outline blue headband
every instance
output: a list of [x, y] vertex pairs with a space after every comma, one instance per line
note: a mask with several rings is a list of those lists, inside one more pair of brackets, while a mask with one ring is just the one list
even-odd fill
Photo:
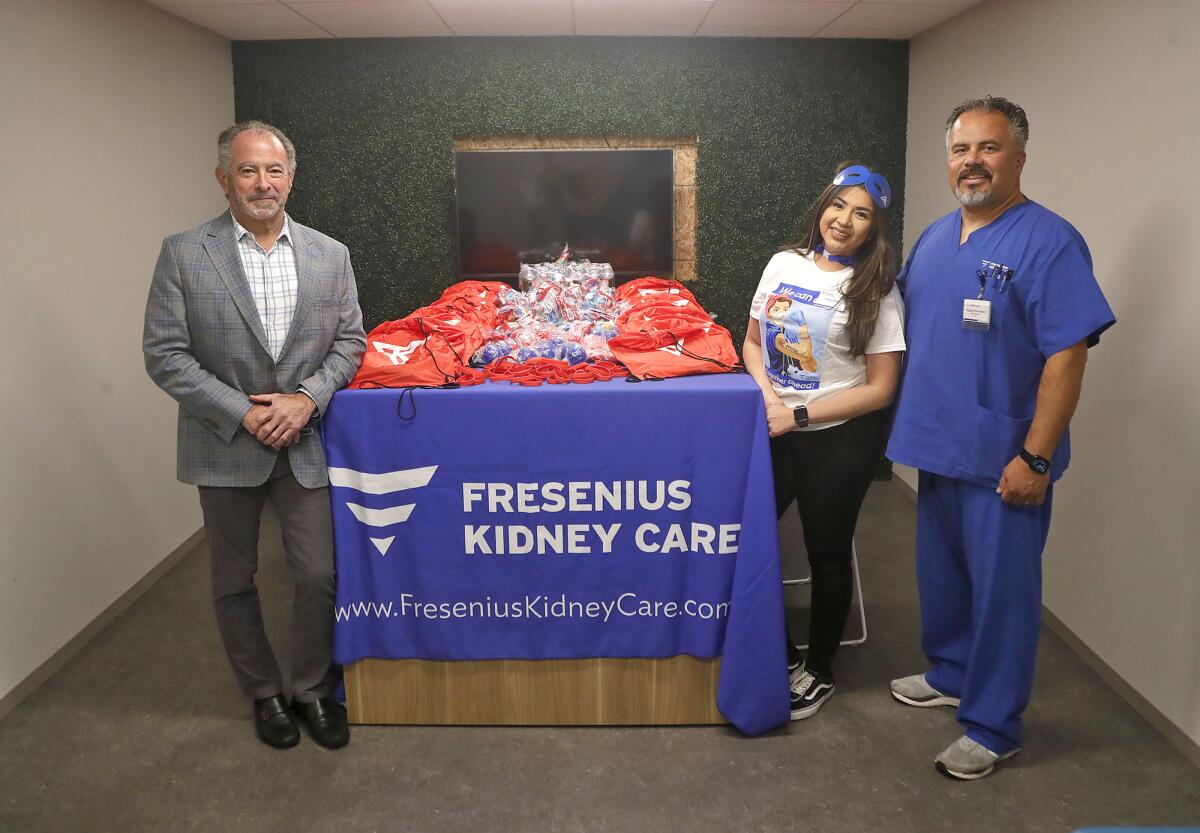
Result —
[[833, 184], [837, 186], [861, 186], [867, 191], [873, 202], [881, 208], [887, 209], [892, 201], [892, 190], [886, 178], [863, 165], [853, 165], [842, 170], [834, 177]]

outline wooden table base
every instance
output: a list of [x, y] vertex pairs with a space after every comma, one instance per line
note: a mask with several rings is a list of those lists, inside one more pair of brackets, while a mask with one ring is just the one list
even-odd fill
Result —
[[662, 725], [727, 723], [715, 707], [720, 658], [702, 659], [682, 655], [663, 659], [490, 660], [486, 661], [362, 660], [344, 668], [349, 721], [356, 724], [517, 725]]

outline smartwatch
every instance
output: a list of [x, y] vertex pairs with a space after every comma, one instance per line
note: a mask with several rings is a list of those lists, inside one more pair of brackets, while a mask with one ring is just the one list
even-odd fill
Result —
[[808, 426], [809, 420], [808, 413], [806, 405], [801, 405], [794, 409], [793, 412], [795, 422], [798, 428], [804, 428]]
[[1050, 471], [1051, 463], [1050, 459], [1033, 454], [1024, 448], [1022, 448], [1019, 456], [1029, 467], [1035, 473], [1039, 475], [1045, 475]]

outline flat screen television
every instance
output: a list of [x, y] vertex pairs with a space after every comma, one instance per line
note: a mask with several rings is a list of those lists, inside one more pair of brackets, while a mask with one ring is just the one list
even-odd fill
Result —
[[673, 156], [671, 150], [604, 150], [526, 150], [456, 151], [455, 159], [458, 261], [460, 277], [515, 280], [521, 264], [556, 260], [567, 246], [573, 259], [611, 263], [617, 278], [647, 275], [670, 276], [673, 266]]

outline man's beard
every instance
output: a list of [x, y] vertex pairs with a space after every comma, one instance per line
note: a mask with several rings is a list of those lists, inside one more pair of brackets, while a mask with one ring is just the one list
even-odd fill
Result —
[[266, 220], [271, 219], [278, 215], [283, 209], [285, 202], [276, 196], [273, 204], [256, 204], [252, 199], [235, 193], [234, 200], [241, 211], [245, 214], [258, 220]]
[[[954, 189], [954, 193], [960, 204], [966, 207], [973, 207], [985, 204], [992, 198], [992, 182], [990, 174], [982, 166], [974, 166], [961, 171]], [[962, 180], [967, 177], [973, 175], [986, 177], [986, 185], [972, 189], [959, 187]]]
[[992, 193], [992, 189], [990, 186], [985, 189], [978, 189], [972, 190], [955, 188], [954, 192], [955, 196], [962, 206], [969, 207], [973, 207], [985, 204], [991, 199]]

